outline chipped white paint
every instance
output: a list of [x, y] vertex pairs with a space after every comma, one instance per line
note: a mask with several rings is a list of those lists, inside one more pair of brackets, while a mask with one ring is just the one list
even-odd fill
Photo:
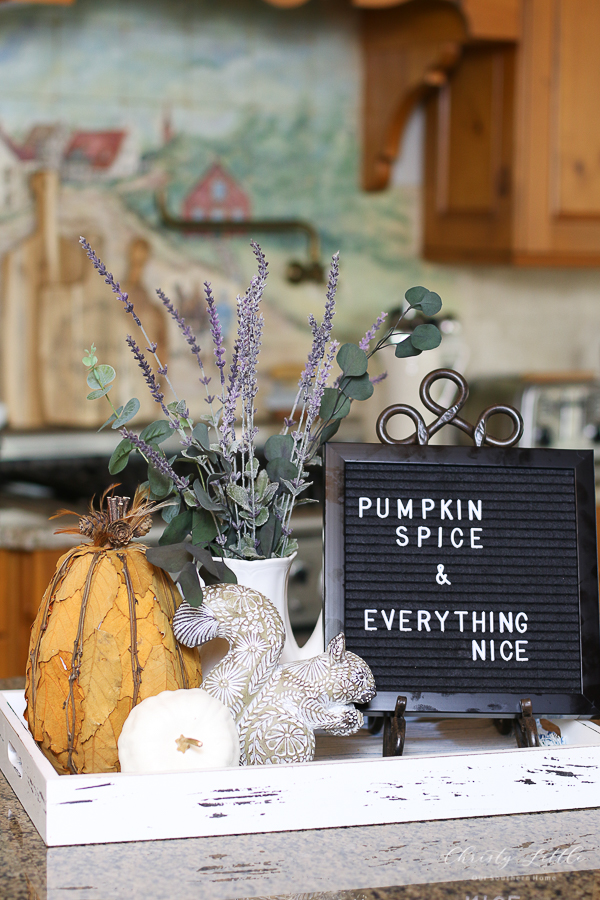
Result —
[[561, 729], [569, 744], [561, 747], [384, 759], [364, 759], [154, 775], [93, 775], [59, 776], [40, 752], [22, 720], [23, 694], [17, 691], [0, 693], [0, 767], [48, 846], [266, 832], [469, 817], [593, 807], [597, 805], [600, 786], [600, 729], [591, 723], [561, 720]]

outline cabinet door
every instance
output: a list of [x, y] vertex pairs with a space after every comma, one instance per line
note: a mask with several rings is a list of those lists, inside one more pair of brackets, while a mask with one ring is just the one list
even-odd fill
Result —
[[441, 261], [477, 261], [501, 262], [510, 260], [512, 239], [512, 208], [511, 171], [513, 151], [514, 107], [514, 47], [500, 44], [465, 48], [462, 59], [446, 84], [427, 103], [425, 186], [424, 254], [429, 259]]
[[61, 549], [42, 549], [30, 551], [7, 549], [0, 549], [0, 678], [25, 676], [29, 646], [30, 630], [45, 591], [56, 569], [58, 560], [69, 548]]
[[519, 65], [517, 130], [515, 260], [524, 264], [569, 265], [600, 265], [600, 117], [599, 113], [600, 79], [600, 3], [596, 0], [524, 0], [523, 36]]

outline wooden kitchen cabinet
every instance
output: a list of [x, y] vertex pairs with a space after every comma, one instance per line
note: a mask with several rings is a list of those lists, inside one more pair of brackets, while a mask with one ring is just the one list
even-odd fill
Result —
[[69, 548], [60, 549], [40, 549], [32, 550], [0, 549], [0, 678], [24, 676], [26, 667], [31, 626], [36, 615], [45, 590], [54, 574], [58, 560]]
[[[600, 93], [600, 0], [498, 0], [495, 9], [506, 13], [498, 28], [488, 14], [493, 7], [480, 0], [460, 4], [439, 0], [411, 0], [391, 8], [365, 11], [364, 56], [366, 69], [365, 112], [369, 113], [369, 91], [383, 62], [379, 46], [395, 46], [397, 60], [407, 56], [401, 34], [418, 14], [420, 46], [431, 48], [420, 74], [409, 82], [398, 64], [395, 86], [390, 79], [388, 93], [403, 90], [402, 77], [407, 82], [402, 101], [384, 122], [380, 113], [376, 132], [368, 114], [365, 118], [364, 186], [368, 189], [382, 188], [388, 181], [393, 155], [391, 141], [408, 117], [407, 104], [425, 99], [426, 115], [424, 210], [424, 257], [443, 262], [501, 262], [521, 265], [600, 266], [600, 117], [597, 110]], [[454, 17], [443, 41], [441, 10], [451, 7]], [[381, 177], [384, 162], [389, 163], [385, 179]], [[367, 0], [372, 5], [383, 5], [382, 0]], [[464, 24], [461, 36], [458, 15]]]

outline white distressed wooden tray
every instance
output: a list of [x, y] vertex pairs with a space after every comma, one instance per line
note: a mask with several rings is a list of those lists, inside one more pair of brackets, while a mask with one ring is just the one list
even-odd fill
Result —
[[600, 728], [590, 722], [559, 720], [566, 746], [516, 750], [512, 738], [498, 736], [489, 722], [407, 723], [406, 757], [381, 759], [381, 735], [321, 740], [315, 762], [296, 765], [237, 768], [154, 775], [58, 775], [36, 745], [23, 719], [24, 697], [21, 691], [0, 692], [0, 768], [47, 845], [57, 846], [295, 830], [482, 816], [595, 807], [600, 804]]

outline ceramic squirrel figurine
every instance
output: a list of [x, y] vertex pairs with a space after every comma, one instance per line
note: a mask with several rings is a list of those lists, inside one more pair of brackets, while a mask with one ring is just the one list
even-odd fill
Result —
[[375, 694], [375, 683], [370, 669], [360, 657], [346, 650], [344, 633], [340, 633], [330, 641], [325, 653], [307, 660], [276, 666], [266, 683], [244, 711], [238, 723], [240, 738], [241, 764], [251, 765], [273, 763], [310, 761], [314, 758], [315, 746], [314, 729], [319, 728], [337, 735], [349, 735], [359, 730], [363, 723], [363, 714], [352, 704], [368, 702]]
[[229, 651], [202, 681], [202, 688], [230, 708], [237, 722], [243, 711], [270, 676], [281, 655], [285, 640], [284, 624], [277, 610], [261, 593], [240, 585], [216, 585], [204, 589], [204, 600], [199, 608], [192, 607], [185, 601], [180, 604], [172, 621], [176, 639], [186, 647], [200, 646], [217, 637], [225, 639], [229, 644]]
[[314, 730], [320, 728], [334, 734], [345, 735], [354, 733], [363, 725], [363, 715], [351, 704], [368, 702], [375, 694], [375, 683], [370, 669], [361, 658], [345, 649], [345, 637], [341, 633], [331, 640], [325, 653], [308, 660], [278, 665], [285, 639], [283, 623], [275, 607], [262, 594], [239, 585], [218, 585], [205, 589], [204, 604], [196, 610], [183, 601], [172, 620], [176, 639], [188, 647], [198, 646], [215, 637], [223, 637], [230, 643], [230, 650], [208, 675], [202, 685], [206, 691], [230, 707], [238, 726], [242, 765], [310, 761], [314, 756], [315, 745]]

